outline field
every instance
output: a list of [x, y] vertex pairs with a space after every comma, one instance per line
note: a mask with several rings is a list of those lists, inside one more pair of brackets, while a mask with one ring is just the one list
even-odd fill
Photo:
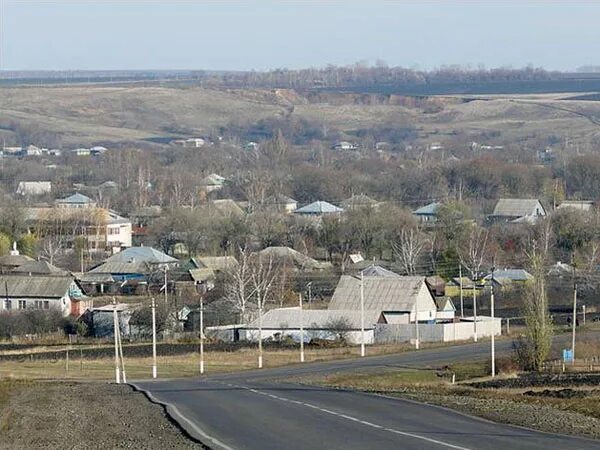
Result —
[[[35, 354], [28, 352], [11, 353], [12, 358], [3, 360], [0, 366], [0, 378], [47, 380], [67, 379], [76, 380], [114, 380], [114, 360], [112, 356], [112, 347], [104, 346], [94, 348], [96, 355], [81, 352], [77, 349], [70, 351], [68, 365], [65, 351], [57, 352], [57, 356], [32, 359]], [[205, 356], [205, 373], [229, 372], [257, 368], [257, 350], [253, 348], [244, 348], [233, 351], [206, 351]], [[157, 356], [158, 373], [160, 378], [187, 377], [199, 375], [199, 355], [197, 351], [181, 353], [177, 350], [176, 354]], [[132, 347], [124, 347], [125, 370], [129, 379], [144, 379], [152, 377], [152, 358], [148, 356], [134, 356], [148, 353], [146, 348], [144, 352], [132, 351]], [[311, 362], [350, 358], [359, 356], [359, 349], [355, 347], [336, 347], [334, 348], [307, 348], [305, 352], [306, 361]], [[265, 350], [264, 355], [264, 367], [274, 367], [299, 363], [299, 349], [285, 349], [283, 350]], [[381, 345], [369, 347], [366, 354], [373, 356], [408, 351], [412, 348], [407, 344]], [[98, 349], [106, 356], [97, 357]]]
[[102, 143], [128, 142], [133, 145], [148, 144], [148, 140], [204, 134], [235, 123], [255, 123], [261, 119], [290, 117], [310, 120], [345, 133], [380, 125], [397, 127], [414, 126], [422, 143], [458, 136], [471, 136], [476, 140], [485, 135], [497, 140], [519, 143], [551, 133], [562, 139], [566, 134], [587, 143], [599, 136], [600, 128], [593, 120], [600, 115], [600, 102], [566, 99], [570, 94], [468, 96], [443, 96], [436, 100], [444, 108], [435, 112], [390, 103], [380, 104], [362, 100], [355, 94], [321, 94], [321, 102], [313, 103], [300, 93], [275, 90], [223, 90], [198, 88], [73, 86], [69, 87], [0, 87], [0, 135], [11, 138], [8, 124], [24, 126], [35, 126], [37, 130], [57, 134], [65, 147]]

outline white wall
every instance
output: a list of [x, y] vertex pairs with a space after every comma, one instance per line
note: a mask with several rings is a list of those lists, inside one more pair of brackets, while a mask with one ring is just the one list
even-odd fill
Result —
[[[454, 323], [427, 324], [423, 323], [419, 323], [419, 339], [423, 342], [449, 342], [473, 339], [475, 330], [474, 322], [458, 322]], [[377, 324], [375, 331], [375, 343], [392, 343], [407, 342], [416, 337], [416, 327], [414, 323], [412, 324]], [[501, 319], [498, 318], [493, 321], [489, 320], [477, 321], [477, 333], [478, 337], [489, 337], [493, 333], [497, 336], [501, 334]]]
[[[300, 329], [263, 329], [261, 334], [263, 340], [270, 338], [274, 338], [275, 334], [279, 337], [286, 336], [292, 337], [296, 341], [300, 340]], [[304, 330], [305, 338], [305, 342], [313, 338], [331, 340], [335, 339], [336, 335], [328, 330], [317, 330], [312, 329], [308, 330]], [[247, 329], [245, 330], [240, 330], [240, 339], [257, 343], [259, 334], [258, 329]], [[352, 330], [346, 332], [345, 335], [347, 342], [353, 344], [361, 344], [361, 330]], [[374, 344], [374, 329], [365, 329], [365, 344]]]

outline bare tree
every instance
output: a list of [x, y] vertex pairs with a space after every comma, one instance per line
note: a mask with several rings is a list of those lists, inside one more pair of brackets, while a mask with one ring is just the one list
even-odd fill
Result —
[[463, 246], [458, 248], [458, 254], [462, 265], [467, 268], [471, 275], [471, 279], [475, 280], [480, 272], [483, 265], [488, 254], [488, 242], [489, 232], [488, 230], [475, 225], [473, 225], [469, 233]]
[[237, 311], [239, 315], [239, 322], [244, 323], [248, 319], [247, 308], [254, 294], [254, 289], [252, 281], [250, 262], [250, 252], [246, 246], [238, 248], [238, 264], [229, 266], [226, 273], [227, 281], [225, 285], [225, 296]]
[[418, 261], [420, 256], [428, 242], [426, 236], [416, 227], [402, 228], [400, 233], [395, 241], [390, 244], [392, 248], [395, 256], [402, 266], [404, 272], [408, 275], [413, 275], [416, 273]]

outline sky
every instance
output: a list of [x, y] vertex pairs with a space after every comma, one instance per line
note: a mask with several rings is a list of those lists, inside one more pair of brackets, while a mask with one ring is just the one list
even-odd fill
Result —
[[529, 64], [554, 70], [572, 70], [583, 65], [599, 65], [600, 28], [597, 24], [600, 13], [600, 2], [484, 1], [419, 1], [348, 0], [310, 1], [148, 0], [61, 0], [47, 1], [25, 0], [0, 0], [0, 69], [12, 70], [127, 69], [261, 70], [279, 68], [321, 67], [328, 64], [345, 65], [361, 61], [384, 60], [388, 65], [427, 69], [454, 64], [491, 67], [522, 67]]

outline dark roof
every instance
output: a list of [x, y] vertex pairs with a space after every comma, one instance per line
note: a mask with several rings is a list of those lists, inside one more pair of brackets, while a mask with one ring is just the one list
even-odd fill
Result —
[[362, 194], [355, 194], [350, 197], [342, 202], [341, 205], [344, 209], [352, 209], [366, 207], [374, 207], [380, 203], [366, 195]]
[[264, 249], [257, 253], [262, 257], [266, 257], [271, 258], [275, 261], [281, 263], [289, 263], [301, 270], [324, 270], [332, 267], [331, 263], [318, 261], [291, 248], [282, 246], [272, 246]]
[[6, 297], [39, 298], [61, 298], [67, 294], [71, 285], [74, 281], [74, 277], [52, 276], [34, 276], [12, 275], [0, 275], [0, 298]]

